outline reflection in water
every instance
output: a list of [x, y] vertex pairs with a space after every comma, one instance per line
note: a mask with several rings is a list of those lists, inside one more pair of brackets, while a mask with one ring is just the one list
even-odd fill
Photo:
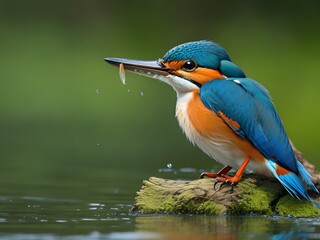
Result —
[[[183, 215], [146, 215], [142, 216], [136, 216], [136, 231], [149, 231], [161, 233], [161, 239], [247, 239], [271, 239], [275, 240], [282, 239], [301, 239], [305, 238], [312, 239], [319, 239], [320, 235], [320, 219], [313, 219], [310, 221], [303, 219], [296, 219], [272, 217], [250, 216], [217, 216]], [[312, 228], [309, 224], [312, 223]]]
[[218, 239], [236, 239], [237, 231], [232, 231], [232, 228], [237, 226], [235, 225], [228, 225], [228, 218], [224, 216], [220, 217], [205, 216], [193, 215], [159, 215], [155, 216], [151, 215], [147, 216], [136, 216], [136, 227], [137, 231], [150, 231], [162, 233], [163, 239]]

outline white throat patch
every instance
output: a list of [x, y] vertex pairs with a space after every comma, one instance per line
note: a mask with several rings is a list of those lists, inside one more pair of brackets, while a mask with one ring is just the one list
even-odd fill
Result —
[[[200, 88], [193, 83], [181, 77], [169, 74], [170, 75], [165, 76], [161, 75], [153, 75], [152, 77], [168, 84], [173, 87], [173, 88], [177, 93], [178, 96], [182, 94], [184, 94], [188, 92], [192, 92], [197, 89], [199, 89]], [[149, 76], [150, 78], [150, 75]]]

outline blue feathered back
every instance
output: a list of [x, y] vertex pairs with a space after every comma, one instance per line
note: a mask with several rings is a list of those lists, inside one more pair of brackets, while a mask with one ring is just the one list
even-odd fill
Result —
[[208, 82], [202, 86], [199, 93], [202, 101], [207, 107], [217, 113], [220, 111], [233, 120], [239, 123], [240, 128], [235, 131], [238, 135], [251, 141], [256, 148], [268, 159], [272, 160], [281, 166], [297, 174], [298, 174], [297, 162], [288, 138], [281, 121], [273, 105], [268, 92], [264, 87], [252, 79], [246, 78], [230, 78], [226, 80], [216, 80]]

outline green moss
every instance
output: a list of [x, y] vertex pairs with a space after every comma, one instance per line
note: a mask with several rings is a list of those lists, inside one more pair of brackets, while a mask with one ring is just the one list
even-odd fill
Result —
[[[174, 197], [170, 195], [169, 196], [157, 194], [159, 189], [156, 186], [150, 187], [143, 186], [145, 187], [142, 187], [141, 191], [144, 191], [143, 197], [138, 195], [136, 198], [136, 202], [139, 203], [136, 207], [142, 212], [147, 212], [145, 213], [152, 212], [170, 212], [174, 211], [175, 207], [175, 204]], [[144, 183], [145, 185], [149, 185], [149, 184], [146, 180]], [[159, 196], [157, 198], [153, 197], [155, 196]]]
[[173, 212], [184, 213], [190, 213], [201, 214], [214, 215], [218, 215], [222, 214], [226, 212], [226, 208], [223, 205], [217, 204], [211, 201], [206, 201], [202, 203], [192, 200], [191, 200], [187, 202], [179, 202], [179, 203], [175, 205], [175, 211]]
[[177, 213], [187, 213], [208, 214], [212, 214], [216, 215], [225, 213], [227, 208], [222, 205], [217, 204], [212, 201], [208, 201], [203, 199], [195, 199], [195, 195], [194, 191], [199, 191], [199, 189], [195, 189], [191, 186], [180, 194], [172, 195], [163, 194], [159, 194], [159, 191], [163, 192], [162, 188], [153, 184], [151, 188], [146, 180], [144, 183], [146, 186], [142, 187], [141, 191], [143, 191], [143, 197], [138, 195], [136, 198], [137, 203], [135, 207], [141, 212], [146, 213], [156, 212]]
[[227, 210], [225, 206], [218, 204], [215, 203], [211, 201], [206, 201], [206, 202], [199, 204], [197, 208], [197, 213], [201, 214], [216, 215], [220, 215], [226, 213], [226, 209]]
[[195, 199], [195, 194], [194, 191], [196, 190], [191, 187], [188, 189], [181, 194], [174, 197], [174, 201], [175, 205], [174, 208], [174, 212], [185, 213], [209, 214], [215, 214], [213, 215], [222, 214], [226, 212], [226, 208], [224, 206], [217, 204], [212, 201], [207, 201], [201, 202], [201, 200], [197, 199]]
[[273, 213], [272, 207], [272, 203], [277, 197], [282, 190], [278, 185], [279, 184], [272, 183], [267, 186], [263, 185], [257, 186], [256, 179], [249, 178], [240, 182], [237, 187], [241, 188], [241, 198], [228, 209], [228, 213], [233, 214], [248, 214], [255, 213], [272, 215]]
[[306, 217], [319, 217], [320, 215], [320, 209], [316, 208], [313, 204], [305, 200], [300, 200], [300, 201], [294, 198], [289, 195], [285, 195], [287, 196], [282, 197], [278, 202], [275, 209], [278, 214], [282, 216]]

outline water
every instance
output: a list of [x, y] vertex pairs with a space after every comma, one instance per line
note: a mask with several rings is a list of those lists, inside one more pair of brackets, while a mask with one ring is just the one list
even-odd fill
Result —
[[[109, 184], [99, 184], [99, 177], [90, 179], [90, 181], [97, 181], [91, 184], [91, 189], [87, 189], [83, 181], [66, 184], [62, 181], [48, 182], [28, 184], [28, 188], [20, 183], [20, 187], [14, 184], [10, 186], [21, 190], [10, 191], [8, 187], [2, 186], [0, 200], [0, 239], [46, 239], [50, 240], [61, 239], [107, 239], [113, 240], [120, 239], [124, 240], [141, 239], [242, 239], [320, 239], [320, 219], [300, 219], [279, 217], [257, 216], [214, 216], [179, 214], [175, 215], [161, 214], [138, 214], [130, 212], [134, 200], [135, 192], [138, 188], [132, 189], [135, 185], [139, 186], [140, 182], [139, 177], [124, 169], [121, 177], [115, 177], [109, 180]], [[166, 178], [179, 179], [189, 179], [196, 178], [202, 170], [188, 167], [176, 169], [172, 168], [165, 168], [159, 169], [157, 176]], [[81, 189], [82, 185], [83, 189], [77, 195], [69, 193], [71, 189]], [[2, 194], [7, 191], [13, 193], [8, 195]], [[32, 189], [28, 196], [26, 189]], [[167, 169], [171, 171], [161, 171]], [[129, 182], [139, 182], [133, 184]]]

